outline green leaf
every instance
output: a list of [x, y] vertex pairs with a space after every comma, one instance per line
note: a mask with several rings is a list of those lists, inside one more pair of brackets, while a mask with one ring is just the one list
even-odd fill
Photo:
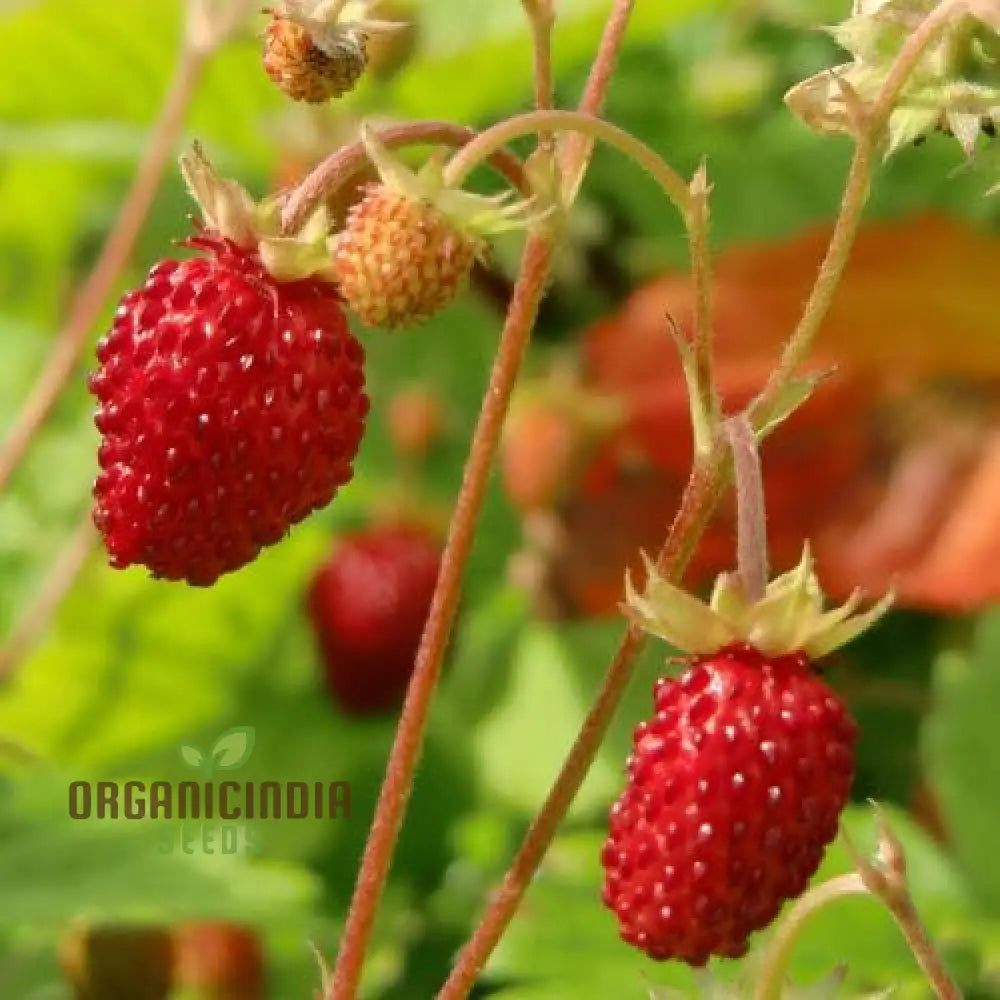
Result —
[[[543, 800], [578, 731], [588, 702], [575, 684], [576, 662], [556, 627], [533, 622], [525, 628], [512, 658], [509, 688], [472, 737], [486, 793], [510, 808], [532, 815]], [[570, 816], [577, 816], [608, 805], [618, 790], [619, 781], [615, 768], [602, 758], [597, 759], [571, 809]]]
[[1000, 800], [1000, 748], [995, 736], [996, 708], [1000, 701], [1000, 614], [994, 612], [983, 619], [977, 631], [974, 647], [969, 658], [954, 654], [943, 655], [937, 664], [934, 713], [927, 728], [923, 752], [933, 787], [937, 790], [955, 856], [975, 897], [993, 917], [1000, 917], [1000, 868], [997, 864], [997, 804]]
[[832, 370], [814, 374], [791, 377], [783, 386], [769, 411], [755, 428], [759, 437], [764, 438], [774, 431], [790, 416], [812, 396], [818, 386], [832, 374]]
[[225, 770], [239, 769], [248, 760], [253, 752], [256, 732], [253, 726], [239, 726], [231, 729], [221, 735], [216, 742], [212, 749], [212, 755], [215, 766]]
[[[618, 940], [614, 917], [600, 903], [602, 832], [565, 834], [557, 839], [527, 894], [526, 900], [486, 970], [490, 979], [503, 984], [498, 1000], [545, 1000], [558, 995], [580, 1000], [606, 1000], [610, 997], [643, 997], [650, 988], [671, 987], [689, 997], [698, 995], [690, 970], [678, 963], [657, 964]], [[839, 900], [815, 915], [805, 929], [793, 955], [790, 971], [793, 982], [807, 985], [826, 979], [836, 966], [847, 964], [844, 996], [856, 996], [896, 984], [898, 998], [921, 1000], [927, 996], [925, 983], [890, 914], [869, 896]], [[968, 995], [987, 986], [976, 961], [961, 960], [963, 954], [992, 954], [998, 943], [998, 927], [972, 914], [959, 875], [944, 853], [905, 815], [890, 809], [886, 812], [907, 853], [913, 896], [932, 937], [938, 942]], [[872, 809], [865, 806], [848, 808], [843, 821], [861, 850], [872, 850], [876, 841]], [[815, 882], [852, 870], [851, 861], [839, 843], [831, 847]], [[722, 982], [735, 980], [743, 964], [713, 960], [708, 970]], [[751, 963], [767, 940], [767, 931], [752, 939]]]
[[829, 682], [847, 698], [860, 729], [856, 773], [852, 794], [858, 800], [870, 798], [906, 805], [910, 803], [922, 777], [919, 746], [921, 729], [932, 702], [930, 680], [942, 633], [942, 622], [939, 616], [900, 609], [891, 611], [877, 624], [839, 652], [837, 666], [827, 674]]

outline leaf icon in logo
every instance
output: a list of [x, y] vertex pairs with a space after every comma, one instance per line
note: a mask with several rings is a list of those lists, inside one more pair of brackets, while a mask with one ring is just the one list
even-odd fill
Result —
[[253, 751], [255, 740], [255, 728], [250, 726], [239, 726], [226, 731], [217, 740], [212, 749], [212, 756], [215, 766], [220, 769], [227, 770], [237, 769], [247, 762]]
[[196, 747], [189, 745], [182, 745], [180, 748], [180, 756], [185, 763], [194, 768], [201, 768], [205, 760], [204, 754]]

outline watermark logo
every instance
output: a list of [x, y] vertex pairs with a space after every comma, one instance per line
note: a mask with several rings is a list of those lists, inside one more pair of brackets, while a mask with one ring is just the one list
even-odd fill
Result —
[[250, 726], [238, 726], [228, 730], [217, 738], [209, 754], [192, 745], [181, 745], [180, 755], [185, 764], [201, 771], [206, 780], [210, 780], [217, 771], [237, 770], [247, 763], [253, 752], [256, 740], [256, 729]]
[[76, 820], [135, 820], [163, 822], [160, 850], [164, 853], [244, 854], [256, 852], [263, 820], [341, 820], [350, 818], [350, 783], [342, 781], [326, 782], [255, 780], [238, 781], [234, 773], [247, 765], [256, 745], [256, 729], [251, 726], [237, 726], [220, 733], [208, 751], [187, 743], [179, 748], [180, 758], [198, 777], [177, 781], [76, 781], [69, 784], [69, 816]]

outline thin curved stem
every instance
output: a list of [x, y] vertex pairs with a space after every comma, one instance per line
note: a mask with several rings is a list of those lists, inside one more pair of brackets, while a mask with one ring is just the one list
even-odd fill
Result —
[[89, 511], [74, 530], [52, 565], [37, 596], [24, 612], [0, 649], [0, 681], [9, 676], [32, 647], [77, 578], [94, 546], [97, 536]]
[[[581, 113], [597, 117], [602, 114], [611, 80], [614, 73], [634, 6], [635, 0], [616, 0], [604, 29], [596, 57], [592, 66], [577, 108]], [[574, 202], [593, 150], [593, 138], [583, 133], [571, 133], [565, 137], [560, 157], [560, 164], [564, 178], [563, 196], [567, 205]]]
[[605, 120], [582, 112], [569, 110], [537, 110], [512, 117], [485, 130], [460, 150], [445, 167], [444, 174], [445, 183], [454, 187], [459, 187], [474, 168], [512, 140], [527, 135], [548, 131], [576, 132], [602, 141], [618, 150], [642, 167], [660, 186], [686, 218], [691, 200], [688, 185], [678, 173], [652, 148], [626, 131]]
[[552, 33], [555, 20], [554, 0], [522, 0], [531, 28], [533, 47], [533, 73], [535, 97], [535, 107], [539, 109], [548, 109], [554, 106], [554, 91], [552, 61]]
[[0, 449], [0, 491], [4, 488], [47, 418], [79, 362], [90, 332], [129, 258], [157, 191], [209, 53], [203, 48], [184, 46], [160, 116], [153, 129], [149, 142], [113, 228], [93, 269], [73, 302], [66, 324], [56, 340], [44, 367]]
[[796, 900], [780, 923], [766, 950], [763, 965], [759, 972], [754, 992], [754, 1000], [780, 1000], [784, 992], [787, 966], [796, 942], [805, 924], [814, 913], [835, 900], [852, 895], [868, 895], [869, 891], [858, 872], [835, 877], [812, 888]]
[[883, 902], [888, 908], [907, 943], [914, 957], [939, 1000], [963, 1000], [963, 994], [942, 960], [929, 935], [908, 893], [899, 898], [881, 897]]
[[762, 470], [756, 433], [745, 414], [726, 420], [725, 426], [732, 452], [737, 502], [737, 540], [738, 570], [746, 600], [756, 602], [764, 597], [768, 579], [768, 555], [765, 500]]
[[354, 1000], [370, 933], [411, 789], [428, 713], [443, 661], [461, 589], [462, 576], [473, 543], [477, 520], [484, 498], [509, 401], [545, 289], [553, 249], [549, 236], [539, 233], [528, 237], [495, 361], [474, 435], [442, 559], [442, 566], [401, 715], [361, 865], [327, 1000]]
[[[465, 1000], [487, 961], [513, 917], [564, 816], [588, 772], [630, 680], [637, 657], [645, 646], [645, 634], [631, 626], [625, 631], [594, 702], [544, 804], [467, 944], [463, 949], [436, 1000]], [[697, 543], [727, 483], [728, 469], [725, 447], [720, 445], [694, 472], [682, 498], [681, 504], [656, 563], [667, 580], [678, 582], [689, 563]]]
[[[693, 356], [697, 403], [713, 429], [721, 419], [721, 403], [713, 372], [713, 330], [712, 265], [709, 244], [709, 202], [710, 188], [706, 166], [704, 161], [695, 174], [690, 186], [690, 206], [685, 218], [689, 244], [692, 274], [695, 290], [695, 316]], [[696, 436], [696, 447], [700, 444]]]
[[840, 209], [828, 249], [800, 320], [784, 347], [778, 363], [762, 392], [749, 408], [749, 414], [756, 427], [765, 423], [782, 389], [806, 355], [828, 313], [848, 261], [862, 218], [868, 195], [870, 181], [882, 137], [895, 103], [923, 54], [957, 13], [966, 10], [966, 0], [944, 0], [921, 23], [903, 45], [873, 105], [863, 115]]
[[[344, 184], [366, 167], [369, 161], [362, 142], [356, 142], [336, 150], [313, 169], [289, 195], [282, 209], [282, 227], [285, 232], [293, 232], [301, 226], [319, 203], [329, 192]], [[439, 144], [460, 148], [474, 140], [479, 134], [475, 130], [444, 121], [422, 121], [377, 129], [377, 137], [387, 149], [411, 145]], [[525, 195], [530, 194], [530, 187], [519, 159], [507, 150], [497, 147], [487, 159], [488, 163], [515, 188]]]
[[[334, 972], [325, 993], [325, 1000], [354, 1000], [375, 913], [384, 886], [413, 778], [430, 704], [443, 659], [459, 596], [461, 575], [473, 541], [475, 526], [513, 390], [545, 290], [555, 247], [551, 236], [542, 230], [528, 235], [499, 346], [465, 469], [427, 625], [421, 643], [362, 862]], [[591, 78], [600, 74], [601, 63], [612, 65], [624, 28], [615, 24], [615, 13], [631, 4], [618, 0], [605, 31]], [[589, 105], [600, 107], [608, 78], [594, 86]]]
[[780, 395], [781, 391], [805, 357], [827, 315], [849, 259], [861, 222], [868, 195], [875, 154], [874, 146], [870, 138], [861, 138], [858, 143], [849, 171], [841, 206], [825, 256], [801, 317], [792, 334], [783, 347], [779, 360], [761, 393], [748, 408], [748, 415], [754, 426], [761, 426], [769, 422], [771, 412]]
[[878, 844], [874, 860], [868, 860], [859, 854], [846, 830], [842, 830], [842, 837], [849, 853], [854, 860], [858, 876], [868, 891], [882, 902], [889, 911], [904, 937], [911, 952], [939, 1000], [962, 1000], [962, 993], [931, 940], [913, 902], [907, 878], [907, 865], [903, 846], [878, 804], [874, 803]]

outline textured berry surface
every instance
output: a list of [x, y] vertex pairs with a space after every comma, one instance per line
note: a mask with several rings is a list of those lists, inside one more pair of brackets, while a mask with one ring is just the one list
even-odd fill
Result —
[[353, 89], [366, 67], [366, 42], [363, 36], [345, 36], [337, 41], [335, 51], [329, 53], [318, 47], [303, 26], [276, 14], [265, 29], [263, 63], [266, 73], [285, 94], [294, 100], [310, 103], [321, 103], [345, 94]]
[[819, 864], [826, 845], [834, 838], [853, 777], [856, 727], [841, 702], [817, 675], [803, 653], [769, 659], [743, 643], [704, 657], [696, 657], [680, 679], [660, 679], [655, 690], [655, 717], [636, 728], [626, 788], [612, 809], [602, 861], [605, 868], [604, 903], [617, 914], [622, 938], [659, 960], [678, 959], [700, 966], [712, 955], [738, 957], [746, 951], [748, 935], [772, 922], [783, 902], [800, 894]]
[[407, 527], [374, 528], [341, 540], [313, 581], [307, 602], [323, 658], [327, 684], [344, 711], [354, 714], [390, 710], [399, 704], [407, 686], [430, 605], [442, 554], [436, 540], [421, 529]]
[[256, 257], [215, 236], [201, 235], [190, 242], [206, 254], [185, 261], [165, 260], [152, 267], [144, 286], [123, 296], [109, 333], [97, 344], [99, 367], [89, 383], [100, 404], [95, 421], [102, 435], [93, 515], [115, 567], [144, 563], [156, 576], [204, 585], [252, 560], [262, 547], [282, 539], [289, 527], [328, 502], [351, 477], [369, 403], [364, 392], [363, 349], [351, 335], [332, 286], [315, 279], [279, 284], [268, 275]]
[[464, 237], [440, 211], [381, 185], [371, 185], [363, 198], [349, 212], [335, 252], [335, 261], [341, 293], [349, 307], [366, 326], [392, 328], [416, 324], [426, 320], [452, 301], [467, 279], [475, 258], [475, 242]]

